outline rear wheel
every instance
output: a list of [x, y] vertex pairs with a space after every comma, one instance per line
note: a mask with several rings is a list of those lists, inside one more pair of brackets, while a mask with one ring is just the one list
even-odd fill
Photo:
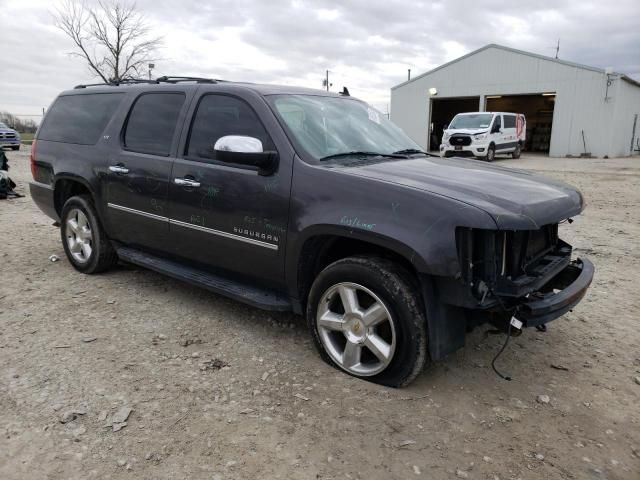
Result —
[[117, 255], [101, 225], [91, 199], [88, 195], [80, 195], [69, 198], [64, 204], [61, 215], [61, 224], [60, 228], [62, 241], [65, 252], [69, 260], [76, 270], [89, 274], [102, 272], [113, 266], [117, 261]]
[[426, 320], [420, 299], [407, 272], [392, 262], [381, 258], [350, 257], [331, 264], [320, 273], [314, 282], [310, 292], [307, 308], [307, 320], [319, 352], [325, 361], [351, 375], [377, 383], [393, 387], [405, 386], [417, 376], [424, 366], [427, 356]]
[[513, 159], [517, 159], [520, 158], [521, 154], [521, 145], [518, 143], [514, 151], [513, 153], [512, 151], [512, 157]]

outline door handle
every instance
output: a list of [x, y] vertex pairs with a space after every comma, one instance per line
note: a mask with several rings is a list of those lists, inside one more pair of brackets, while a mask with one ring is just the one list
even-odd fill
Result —
[[109, 166], [109, 170], [112, 172], [120, 174], [125, 174], [129, 173], [129, 169], [123, 166], [119, 165], [111, 165], [113, 166]]
[[200, 182], [186, 178], [175, 178], [174, 181], [175, 184], [180, 186], [189, 187], [200, 187]]

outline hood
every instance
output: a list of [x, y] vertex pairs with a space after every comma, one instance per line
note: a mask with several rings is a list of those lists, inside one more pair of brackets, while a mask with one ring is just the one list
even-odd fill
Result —
[[16, 130], [9, 128], [0, 128], [0, 133], [15, 133], [17, 134]]
[[516, 230], [537, 229], [544, 225], [554, 223], [579, 214], [584, 208], [583, 198], [578, 190], [566, 184], [521, 170], [503, 167], [479, 161], [457, 158], [416, 157], [405, 160], [378, 162], [358, 162], [334, 167], [346, 173], [401, 185], [451, 198], [479, 208], [491, 215], [499, 228]]
[[484, 127], [480, 128], [476, 128], [456, 129], [446, 129], [443, 131], [449, 135], [458, 134], [466, 134], [473, 135], [481, 133], [485, 133], [488, 131], [488, 127]]

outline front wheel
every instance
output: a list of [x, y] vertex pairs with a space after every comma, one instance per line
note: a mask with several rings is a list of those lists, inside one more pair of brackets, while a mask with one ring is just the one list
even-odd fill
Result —
[[424, 367], [427, 357], [426, 320], [421, 300], [408, 273], [393, 262], [381, 258], [349, 257], [331, 264], [320, 273], [314, 282], [310, 292], [307, 307], [307, 321], [320, 354], [325, 361], [353, 376], [391, 387], [401, 387], [410, 383]]
[[117, 261], [117, 255], [101, 225], [91, 199], [88, 195], [80, 195], [69, 198], [65, 203], [61, 213], [61, 223], [60, 227], [62, 243], [68, 259], [75, 269], [81, 272], [89, 274], [102, 272], [113, 266]]
[[488, 148], [487, 153], [485, 157], [485, 160], [488, 162], [493, 162], [495, 159], [495, 147], [494, 145], [490, 145]]

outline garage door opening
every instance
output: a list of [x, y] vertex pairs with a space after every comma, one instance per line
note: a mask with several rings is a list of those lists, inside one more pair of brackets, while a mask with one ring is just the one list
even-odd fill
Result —
[[534, 152], [541, 152], [548, 153], [550, 148], [553, 116], [555, 101], [555, 93], [541, 93], [543, 94], [491, 96], [486, 96], [486, 111], [498, 111], [518, 113], [524, 113], [527, 122], [526, 139], [523, 150]]
[[429, 144], [429, 149], [433, 151], [438, 151], [441, 142], [444, 129], [458, 113], [470, 112], [474, 112], [479, 110], [480, 101], [479, 97], [458, 97], [454, 98], [449, 98], [431, 99], [431, 114]]

